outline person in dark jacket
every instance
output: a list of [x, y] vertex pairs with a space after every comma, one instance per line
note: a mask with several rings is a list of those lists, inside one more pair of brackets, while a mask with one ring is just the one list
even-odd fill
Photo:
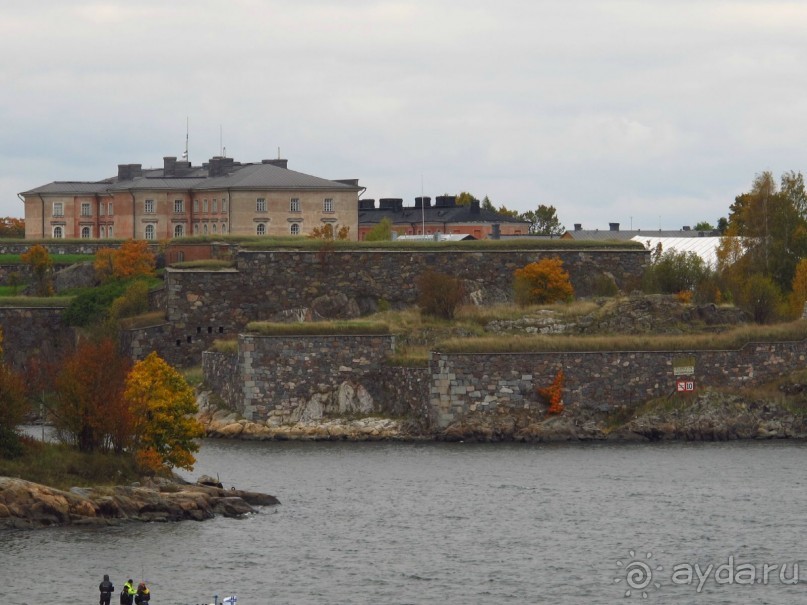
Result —
[[132, 579], [129, 579], [124, 585], [120, 595], [120, 605], [133, 605], [134, 599], [136, 592]]
[[110, 605], [111, 596], [115, 589], [112, 583], [110, 582], [108, 574], [103, 575], [103, 581], [99, 584], [100, 598], [100, 605]]
[[149, 603], [150, 599], [150, 592], [144, 581], [138, 585], [137, 593], [135, 596], [135, 605], [145, 605]]

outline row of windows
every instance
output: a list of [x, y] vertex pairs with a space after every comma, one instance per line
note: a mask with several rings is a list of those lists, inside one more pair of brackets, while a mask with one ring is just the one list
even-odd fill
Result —
[[[100, 216], [113, 215], [113, 206], [112, 202], [98, 204]], [[52, 217], [64, 217], [64, 202], [53, 202]], [[297, 213], [301, 211], [300, 198], [291, 198], [289, 205], [289, 212]], [[144, 214], [155, 214], [155, 201], [147, 198], [144, 202]], [[92, 216], [91, 204], [87, 202], [81, 202], [80, 213], [82, 217]], [[323, 212], [330, 213], [334, 212], [334, 205], [332, 197], [323, 200]], [[258, 198], [256, 202], [256, 212], [267, 212], [267, 203], [265, 198]], [[184, 213], [184, 200], [178, 198], [174, 203], [174, 213]], [[210, 209], [212, 213], [218, 213], [218, 198], [213, 198]], [[202, 212], [208, 213], [208, 199], [202, 199]], [[226, 212], [226, 198], [221, 198], [221, 213]], [[193, 201], [194, 212], [199, 212], [199, 199]]]
[[[256, 234], [259, 236], [263, 236], [267, 234], [267, 227], [265, 223], [258, 223], [256, 227]], [[290, 235], [300, 235], [301, 229], [300, 225], [297, 223], [292, 223], [290, 226]]]
[[[100, 229], [100, 239], [109, 238], [114, 238], [114, 233], [113, 226], [107, 226], [109, 227], [101, 226]], [[64, 228], [63, 226], [53, 226], [53, 239], [61, 239], [65, 237]], [[81, 228], [80, 237], [84, 239], [88, 239], [92, 237], [91, 227], [85, 226]]]
[[[297, 198], [291, 198], [289, 205], [289, 212], [296, 213], [301, 212], [300, 200]], [[267, 212], [267, 203], [265, 198], [257, 198], [256, 203], [256, 212]], [[334, 212], [334, 204], [332, 198], [326, 198], [323, 202], [323, 212]]]

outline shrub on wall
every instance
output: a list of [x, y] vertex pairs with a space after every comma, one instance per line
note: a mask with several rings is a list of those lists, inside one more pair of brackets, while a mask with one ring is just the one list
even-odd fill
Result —
[[520, 269], [516, 269], [514, 273], [514, 290], [516, 302], [523, 307], [532, 304], [546, 304], [558, 302], [570, 302], [574, 296], [574, 290], [571, 284], [569, 274], [563, 268], [563, 262], [558, 258], [548, 258], [531, 263]]
[[418, 298], [418, 305], [422, 314], [429, 315], [445, 319], [453, 319], [457, 308], [462, 301], [465, 293], [461, 280], [455, 277], [434, 271], [428, 270], [417, 278]]

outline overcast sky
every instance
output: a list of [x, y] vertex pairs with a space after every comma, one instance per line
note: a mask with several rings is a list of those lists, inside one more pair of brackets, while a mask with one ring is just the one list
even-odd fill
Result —
[[290, 169], [326, 178], [359, 178], [367, 198], [429, 196], [465, 191], [521, 211], [552, 204], [565, 227], [607, 228], [609, 221], [643, 229], [676, 228], [726, 216], [735, 195], [748, 190], [757, 172], [807, 171], [807, 3], [757, 0], [494, 0], [334, 0], [54, 1], [0, 3], [0, 215], [23, 216], [23, 204], [15, 194], [57, 180], [96, 180], [116, 174], [119, 162], [161, 167], [163, 156], [183, 154], [188, 119], [190, 160], [197, 165], [222, 152], [244, 163], [280, 156], [288, 159]]

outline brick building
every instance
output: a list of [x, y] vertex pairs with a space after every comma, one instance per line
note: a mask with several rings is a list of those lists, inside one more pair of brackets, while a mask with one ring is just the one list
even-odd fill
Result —
[[315, 228], [328, 224], [350, 227], [351, 238], [357, 238], [358, 195], [362, 190], [357, 179], [329, 180], [289, 170], [286, 160], [281, 159], [242, 164], [226, 157], [214, 157], [199, 167], [173, 157], [165, 157], [163, 168], [145, 169], [139, 164], [120, 164], [117, 176], [93, 182], [56, 181], [19, 194], [24, 198], [26, 239], [69, 238], [98, 239], [109, 238], [159, 240], [196, 235], [306, 235]]

